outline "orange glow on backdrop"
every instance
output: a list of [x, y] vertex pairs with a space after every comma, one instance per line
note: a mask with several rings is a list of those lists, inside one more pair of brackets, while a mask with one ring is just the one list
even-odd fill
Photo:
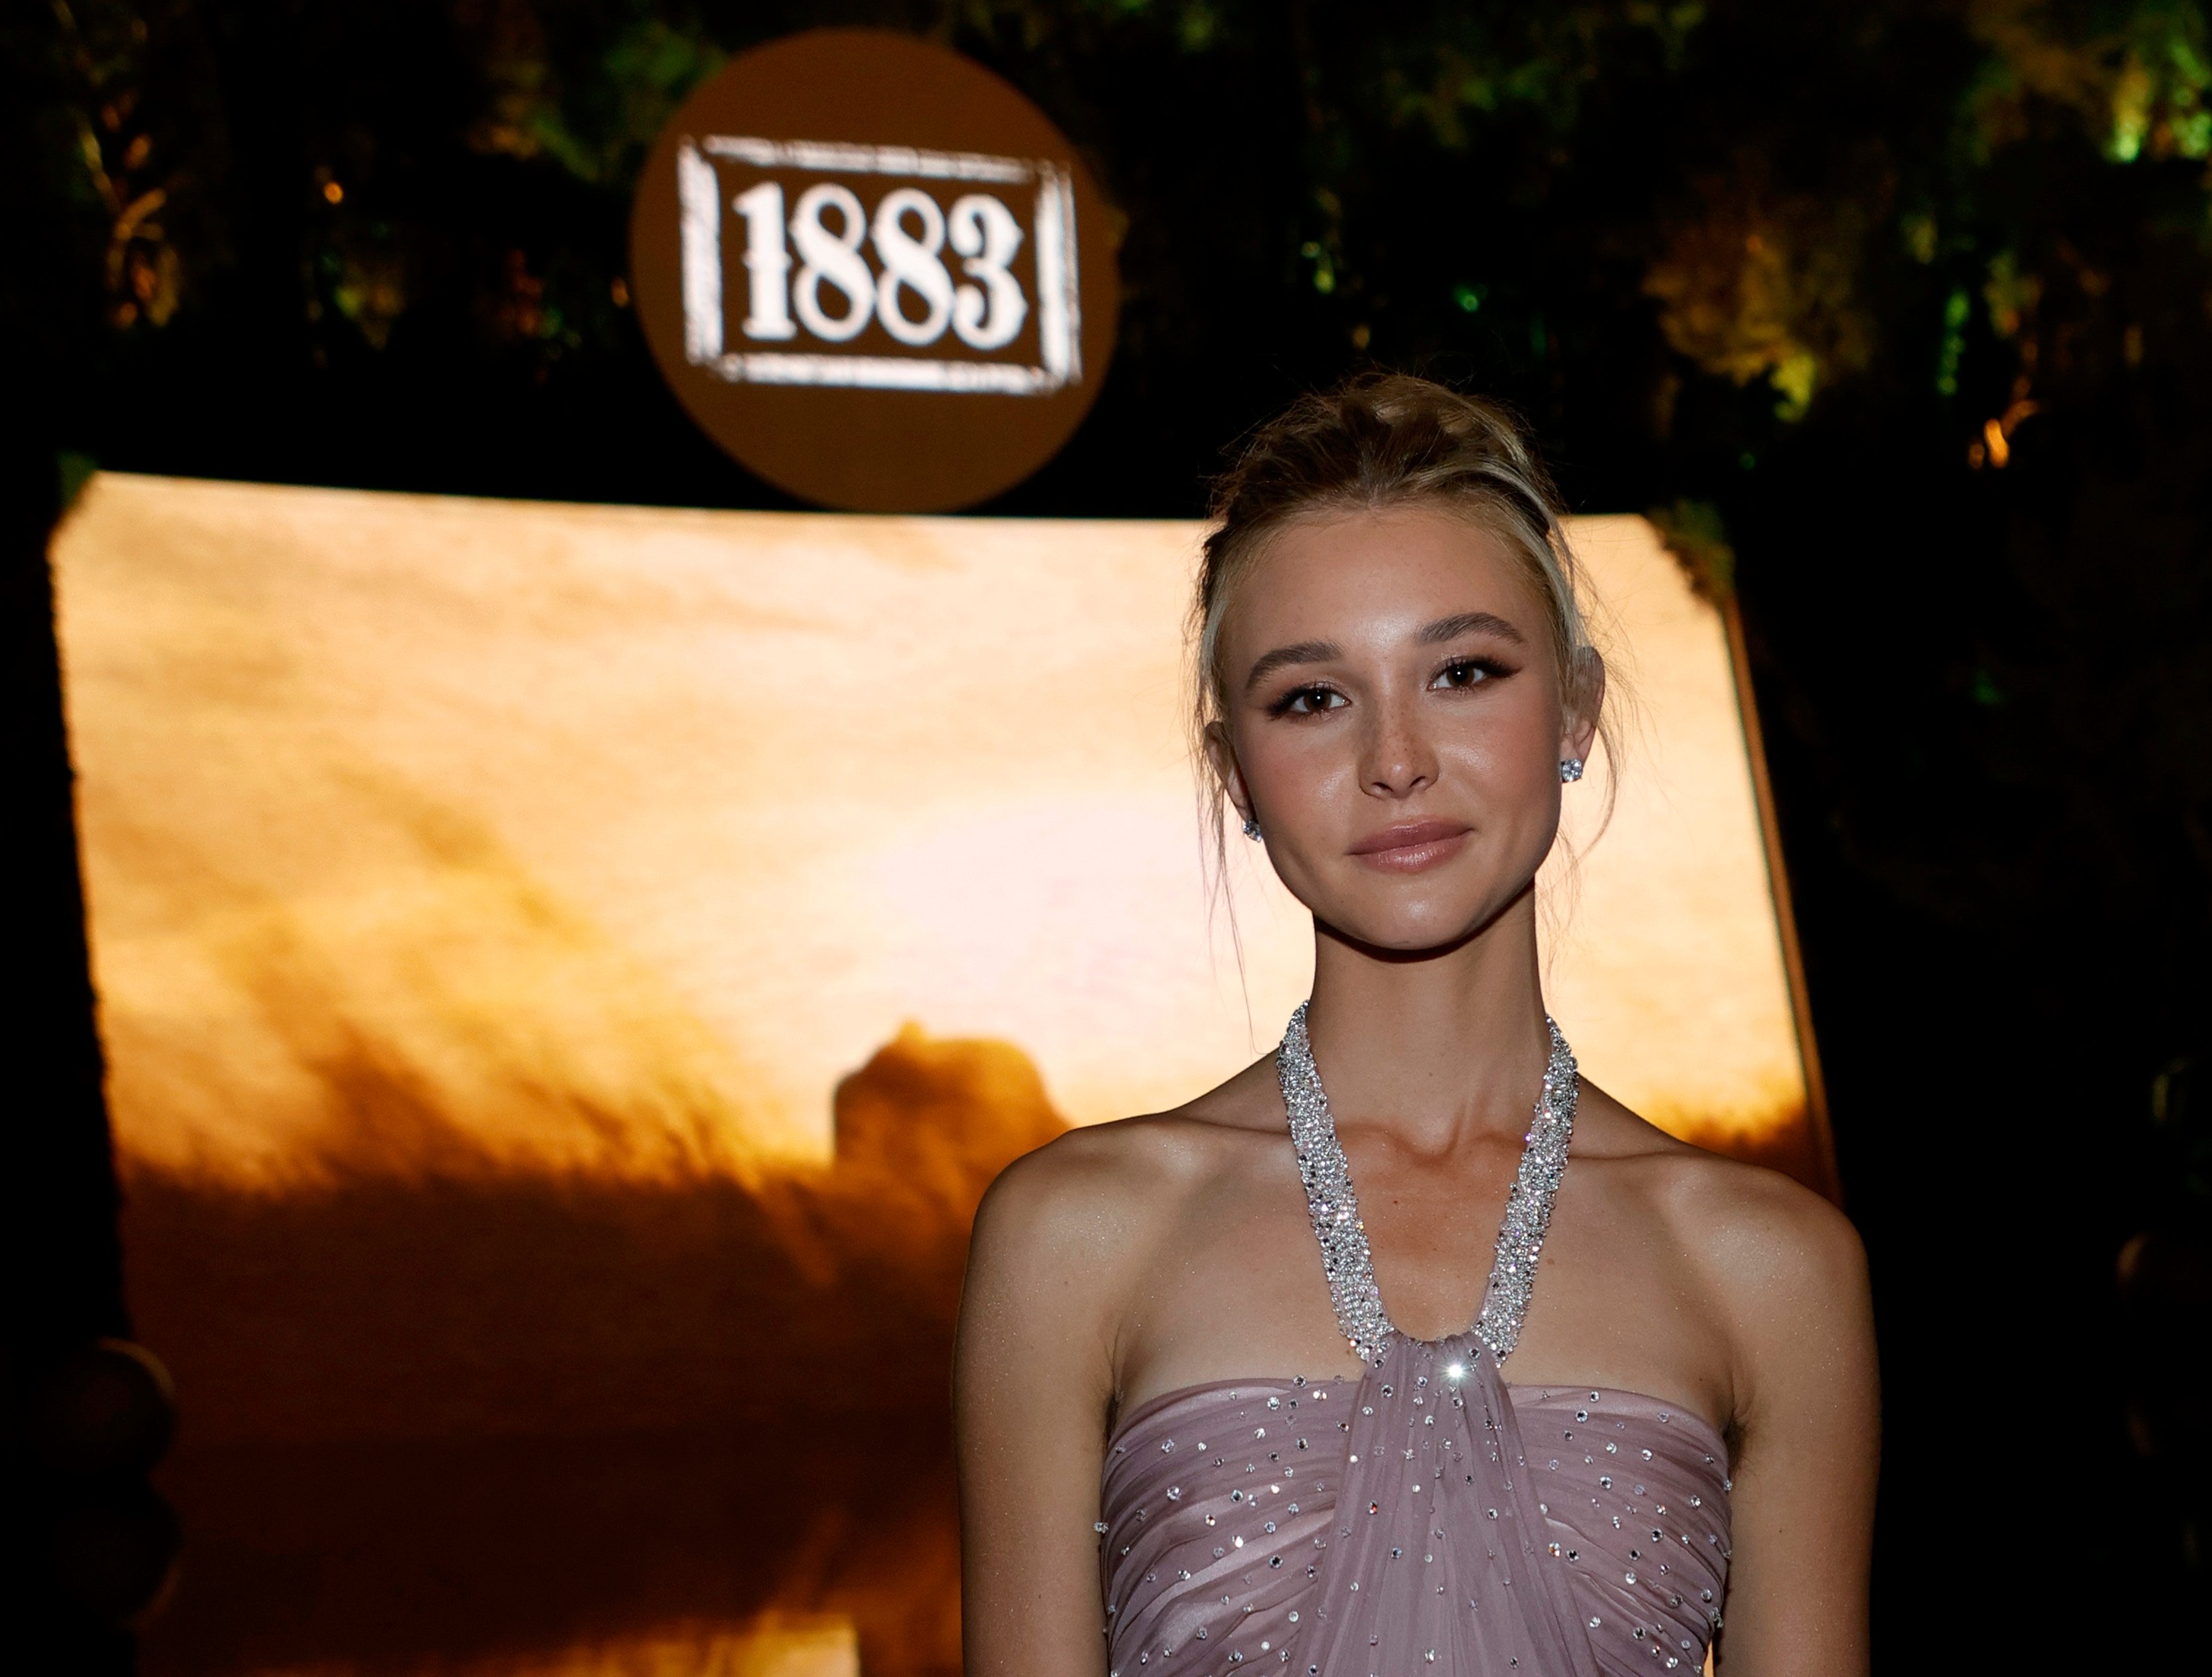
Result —
[[[1183, 735], [1180, 623], [1199, 531], [1189, 524], [871, 519], [515, 504], [100, 476], [55, 544], [69, 710], [135, 1323], [177, 1375], [183, 1428], [164, 1480], [189, 1532], [184, 1582], [143, 1644], [146, 1677], [256, 1677], [337, 1670], [527, 1677], [709, 1670], [754, 1677], [947, 1677], [960, 1668], [947, 1366], [969, 1219], [994, 1170], [1066, 1125], [1176, 1103], [1266, 1049], [1308, 981], [1310, 927], [1244, 843], [1232, 859], [1243, 970], [1205, 896]], [[1549, 990], [1591, 1076], [1683, 1133], [1821, 1178], [1724, 627], [1636, 519], [1592, 519], [1577, 529], [1642, 709], [1616, 821], [1554, 901]]]
[[[1308, 980], [1310, 933], [1252, 847], [1233, 858], [1244, 976], [1203, 891], [1182, 732], [1182, 617], [1198, 530], [1189, 524], [864, 518], [507, 503], [105, 476], [90, 486], [55, 550], [97, 977], [125, 1169], [273, 1186], [339, 1171], [514, 1166], [650, 1178], [825, 1158], [832, 1087], [911, 1020], [932, 1034], [1003, 1039], [1036, 1060], [1054, 1103], [1079, 1123], [1176, 1103], [1265, 1049]], [[1591, 1077], [1671, 1129], [1731, 1150], [1813, 1164], [1802, 1067], [1724, 632], [1638, 519], [1595, 518], [1576, 528], [1641, 713], [1613, 826], [1586, 854], [1549, 953], [1552, 1001]], [[364, 1108], [362, 1087], [399, 1088], [453, 1121], [434, 1136]]]

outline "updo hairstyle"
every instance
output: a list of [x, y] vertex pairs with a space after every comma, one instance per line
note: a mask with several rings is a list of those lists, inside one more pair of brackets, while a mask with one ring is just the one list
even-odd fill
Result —
[[[1541, 603], [1564, 704], [1571, 714], [1583, 709], [1592, 675], [1602, 667], [1589, 633], [1587, 591], [1563, 527], [1560, 498], [1522, 427], [1504, 408], [1409, 374], [1370, 372], [1353, 376], [1328, 392], [1304, 396], [1249, 435], [1234, 463], [1215, 483], [1193, 613], [1194, 733], [1213, 858], [1222, 860], [1225, 796], [1206, 768], [1208, 732], [1230, 715], [1230, 684], [1220, 665], [1219, 633], [1227, 606], [1279, 532], [1303, 518], [1427, 505], [1458, 513], [1504, 542]], [[1616, 736], [1601, 715], [1598, 732], [1610, 763], [1618, 760]]]

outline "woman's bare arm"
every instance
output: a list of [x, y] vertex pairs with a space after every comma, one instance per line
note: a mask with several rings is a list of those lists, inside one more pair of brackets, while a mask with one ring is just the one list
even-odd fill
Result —
[[1114, 1388], [1115, 1290], [1131, 1243], [1114, 1210], [1115, 1171], [1097, 1137], [1077, 1132], [1012, 1166], [987, 1195], [976, 1219], [957, 1332], [954, 1398], [962, 1512], [962, 1606], [965, 1669], [974, 1677], [1048, 1672], [1070, 1677], [1104, 1677], [1106, 1661], [1097, 1531], [1104, 1434]]
[[1863, 1251], [1855, 1230], [1837, 1210], [1797, 1186], [1761, 1172], [1724, 1213], [1712, 1218], [1703, 1243], [1735, 1356], [1736, 1419], [1731, 1515], [1733, 1555], [1715, 1668], [1730, 1677], [1862, 1677], [1869, 1669], [1868, 1592], [1878, 1455], [1879, 1399], [1873, 1323]]

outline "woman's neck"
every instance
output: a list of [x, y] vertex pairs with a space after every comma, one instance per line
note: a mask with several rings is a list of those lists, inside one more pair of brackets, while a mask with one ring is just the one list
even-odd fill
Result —
[[1541, 1082], [1548, 1049], [1538, 956], [1533, 894], [1530, 890], [1473, 936], [1445, 949], [1415, 957], [1368, 948], [1319, 927], [1309, 1029], [1316, 1059], [1339, 1121], [1386, 1124], [1417, 1151], [1443, 1151], [1480, 1131], [1521, 1135]]

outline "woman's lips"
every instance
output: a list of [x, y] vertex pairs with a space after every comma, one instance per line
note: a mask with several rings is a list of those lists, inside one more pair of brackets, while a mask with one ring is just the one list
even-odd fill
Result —
[[1457, 854], [1472, 829], [1462, 823], [1440, 820], [1427, 820], [1395, 825], [1362, 840], [1352, 848], [1350, 854], [1371, 866], [1390, 872], [1415, 872], [1433, 866]]

